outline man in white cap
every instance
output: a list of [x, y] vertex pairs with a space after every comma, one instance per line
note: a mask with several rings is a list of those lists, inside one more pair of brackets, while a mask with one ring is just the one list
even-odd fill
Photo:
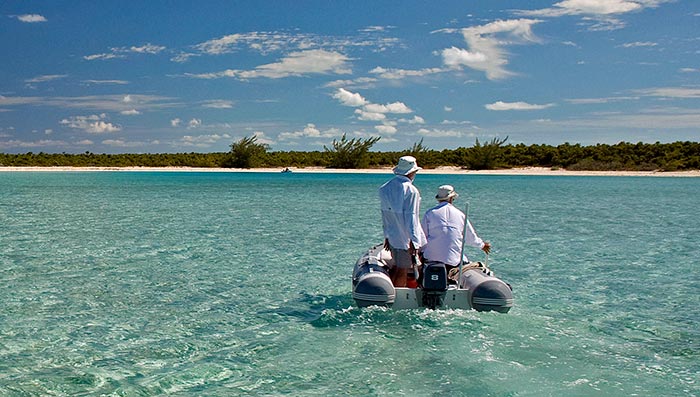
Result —
[[[436, 198], [439, 203], [424, 214], [422, 225], [428, 241], [423, 250], [423, 257], [425, 262], [441, 262], [447, 266], [448, 271], [459, 266], [465, 220], [466, 216], [463, 212], [455, 207], [452, 203], [459, 196], [451, 185], [443, 185], [438, 188]], [[483, 241], [476, 233], [470, 221], [466, 229], [465, 245], [477, 247], [488, 254], [491, 248], [490, 243]], [[463, 259], [466, 264], [469, 260], [465, 255]]]
[[420, 194], [417, 188], [412, 183], [417, 172], [422, 169], [417, 164], [416, 159], [412, 156], [404, 156], [399, 159], [398, 165], [393, 169], [394, 177], [379, 188], [379, 193], [385, 242], [385, 249], [390, 250], [395, 263], [395, 267], [392, 276], [392, 281], [396, 287], [406, 287], [408, 270], [413, 267], [415, 256], [420, 248], [427, 242], [420, 221]]

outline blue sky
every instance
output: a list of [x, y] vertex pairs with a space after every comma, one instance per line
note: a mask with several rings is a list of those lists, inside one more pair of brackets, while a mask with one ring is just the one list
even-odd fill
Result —
[[0, 152], [139, 153], [228, 151], [231, 142], [254, 134], [274, 150], [321, 150], [344, 133], [351, 137], [382, 136], [373, 150], [405, 150], [421, 139], [431, 149], [470, 147], [478, 140], [509, 137], [508, 143], [540, 144], [698, 141], [700, 137], [700, 0], [618, 0], [322, 1], [52, 1], [4, 0], [0, 6]]

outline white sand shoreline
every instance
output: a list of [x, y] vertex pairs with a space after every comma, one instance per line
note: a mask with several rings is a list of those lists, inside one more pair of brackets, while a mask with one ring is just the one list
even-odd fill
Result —
[[[667, 172], [651, 171], [570, 171], [559, 169], [552, 169], [544, 167], [530, 167], [494, 170], [465, 170], [458, 167], [440, 167], [433, 169], [424, 169], [419, 172], [423, 174], [472, 175], [519, 175], [582, 176], [641, 176], [664, 177], [700, 177], [700, 170]], [[241, 172], [268, 172], [277, 173], [281, 172], [283, 168], [257, 168], [249, 169], [227, 168], [168, 167], [72, 167], [59, 166], [55, 167], [0, 167], [0, 172], [98, 172], [102, 171], [123, 172], [226, 172], [230, 173]], [[366, 174], [391, 174], [391, 168], [355, 169], [332, 169], [320, 167], [306, 167], [302, 168], [288, 167], [295, 173], [343, 173]]]

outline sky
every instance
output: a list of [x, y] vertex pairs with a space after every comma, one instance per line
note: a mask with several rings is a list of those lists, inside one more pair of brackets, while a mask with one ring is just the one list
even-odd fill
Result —
[[0, 5], [0, 153], [161, 153], [229, 151], [231, 143], [253, 134], [273, 151], [322, 151], [345, 133], [348, 138], [382, 137], [371, 150], [398, 151], [409, 149], [417, 142], [436, 150], [473, 146], [476, 140], [507, 139], [509, 144], [614, 144], [620, 142], [700, 141], [700, 0], [490, 0], [216, 1], [3, 0]]

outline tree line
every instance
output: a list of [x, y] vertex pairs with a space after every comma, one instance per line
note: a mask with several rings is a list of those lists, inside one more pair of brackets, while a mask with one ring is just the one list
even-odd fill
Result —
[[374, 168], [393, 166], [401, 155], [414, 155], [423, 168], [434, 168], [442, 166], [456, 166], [465, 169], [477, 170], [522, 167], [546, 167], [556, 169], [608, 171], [616, 170], [631, 171], [672, 171], [700, 169], [700, 142], [650, 143], [635, 143], [599, 144], [588, 146], [566, 143], [555, 146], [540, 144], [506, 144], [508, 138], [481, 142], [477, 139], [473, 146], [439, 150], [430, 149], [420, 141], [403, 151], [383, 152], [370, 149], [381, 137], [359, 138], [349, 139], [344, 135], [322, 151], [271, 151], [268, 145], [257, 141], [256, 136], [246, 137], [232, 143], [230, 152], [197, 153], [117, 154], [98, 154], [87, 152], [79, 154], [49, 153], [0, 154], [0, 166], [23, 166], [124, 167], [131, 166], [154, 167], [250, 168], [261, 167], [281, 167]]

